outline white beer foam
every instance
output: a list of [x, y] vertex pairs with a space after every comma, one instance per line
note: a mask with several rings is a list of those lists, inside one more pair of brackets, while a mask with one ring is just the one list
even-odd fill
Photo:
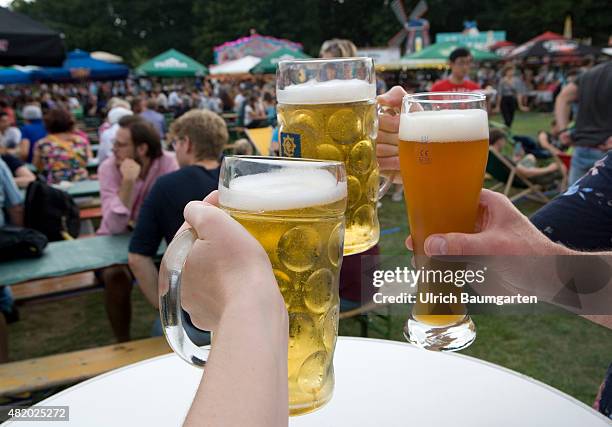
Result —
[[313, 80], [300, 84], [288, 86], [284, 89], [277, 91], [277, 99], [279, 103], [296, 105], [305, 104], [323, 104], [346, 103], [375, 99], [376, 95], [376, 85], [359, 79], [341, 80], [336, 79], [328, 81], [320, 82]]
[[399, 139], [406, 141], [415, 141], [424, 142], [428, 141], [437, 142], [468, 141], [488, 139], [488, 120], [486, 111], [479, 109], [458, 109], [456, 110], [420, 111], [401, 114], [400, 120]]
[[306, 170], [284, 169], [280, 170], [240, 177], [231, 180], [229, 189], [219, 183], [219, 201], [222, 206], [244, 211], [260, 212], [298, 209], [329, 204], [345, 198], [347, 194], [347, 187], [346, 182], [337, 182], [336, 177], [326, 170]]

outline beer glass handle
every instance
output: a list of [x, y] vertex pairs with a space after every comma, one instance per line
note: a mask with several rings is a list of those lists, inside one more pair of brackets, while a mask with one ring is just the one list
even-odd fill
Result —
[[380, 175], [381, 180], [382, 178], [381, 184], [378, 191], [378, 196], [377, 200], [380, 201], [388, 191], [393, 183], [394, 174], [390, 175], [392, 176]]
[[182, 271], [187, 257], [197, 237], [194, 230], [188, 229], [175, 236], [167, 248], [161, 263], [160, 274], [160, 289], [159, 306], [161, 322], [166, 339], [170, 346], [183, 360], [197, 367], [204, 367], [210, 350], [201, 348], [195, 345], [188, 336], [183, 326], [181, 303], [181, 281]]

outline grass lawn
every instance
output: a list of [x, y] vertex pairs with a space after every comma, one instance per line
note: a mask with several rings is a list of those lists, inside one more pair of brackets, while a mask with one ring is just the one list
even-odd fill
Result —
[[[530, 376], [561, 390], [590, 405], [612, 357], [612, 332], [573, 315], [560, 313], [541, 315], [475, 315], [474, 320], [478, 329], [478, 337], [475, 343], [462, 353], [498, 364]], [[104, 309], [102, 292], [96, 292], [58, 301], [21, 306], [21, 321], [10, 326], [10, 360], [18, 360], [110, 344], [114, 342]], [[382, 254], [394, 254], [409, 259], [403, 242], [408, 233], [404, 202], [394, 203], [387, 196], [379, 213], [381, 228], [385, 230], [400, 229], [381, 236], [380, 245]], [[132, 334], [133, 339], [148, 337], [156, 313], [134, 288]], [[518, 112], [513, 129], [514, 133], [533, 135], [540, 129], [548, 129], [551, 114]], [[403, 341], [402, 329], [409, 310], [395, 307], [391, 316], [390, 339]], [[340, 335], [359, 335], [360, 329], [357, 321], [350, 319], [341, 322]], [[527, 216], [539, 208], [538, 204], [525, 201], [518, 206]], [[380, 333], [372, 331], [369, 336], [382, 337]]]
[[[512, 127], [512, 133], [516, 135], [523, 135], [530, 136], [534, 138], [537, 136], [538, 132], [542, 130], [546, 131], [550, 130], [550, 123], [553, 118], [553, 113], [531, 112], [525, 113], [518, 110], [515, 114], [515, 118]], [[490, 117], [490, 119], [500, 123], [504, 123], [501, 115], [497, 114]]]

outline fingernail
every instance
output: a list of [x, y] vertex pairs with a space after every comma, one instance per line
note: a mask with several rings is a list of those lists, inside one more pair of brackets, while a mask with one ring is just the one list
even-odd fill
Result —
[[427, 246], [429, 255], [446, 255], [448, 251], [448, 247], [447, 242], [444, 238], [437, 236], [432, 236], [427, 239]]

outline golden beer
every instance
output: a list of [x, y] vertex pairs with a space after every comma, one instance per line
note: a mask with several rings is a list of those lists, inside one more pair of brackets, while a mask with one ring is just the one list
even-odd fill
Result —
[[288, 310], [289, 320], [288, 374], [289, 394], [289, 410], [291, 415], [309, 412], [323, 405], [331, 398], [334, 386], [333, 357], [337, 334], [339, 305], [338, 283], [343, 251], [344, 215], [346, 204], [346, 181], [339, 182], [337, 177], [324, 170], [283, 170], [260, 173], [236, 178], [229, 182], [229, 187], [220, 184], [219, 205], [245, 227], [261, 244], [269, 256], [276, 279]]
[[[478, 211], [478, 203], [488, 156], [488, 125], [486, 112], [479, 109], [424, 111], [403, 114], [400, 130], [399, 155], [407, 209], [417, 268], [424, 267], [431, 270], [456, 270], [464, 267], [460, 265], [433, 260], [426, 257], [423, 248], [426, 238], [433, 234], [454, 232], [473, 233]], [[434, 326], [444, 326], [458, 323], [467, 315], [464, 304], [429, 304], [417, 302], [412, 315], [417, 321]], [[418, 284], [418, 293], [439, 293], [459, 295], [461, 289], [452, 284], [433, 282]]]
[[[348, 255], [366, 251], [378, 242], [380, 230], [377, 214], [377, 207], [379, 183], [379, 173], [376, 155], [377, 112], [374, 98], [350, 102], [332, 102], [336, 94], [333, 87], [328, 87], [329, 92], [321, 91], [317, 97], [320, 101], [316, 104], [300, 103], [300, 87], [295, 87], [290, 96], [279, 95], [279, 103], [277, 108], [280, 130], [281, 155], [285, 156], [339, 161], [344, 162], [347, 172], [348, 202], [346, 214], [346, 230], [344, 248], [344, 254]], [[362, 82], [333, 80], [334, 85], [341, 89], [355, 83], [356, 92], [340, 93], [340, 98], [345, 95], [344, 99], [368, 97], [369, 85]], [[313, 87], [303, 87], [306, 92]], [[326, 85], [333, 82], [327, 82], [320, 85]], [[306, 94], [303, 99], [309, 99]]]

